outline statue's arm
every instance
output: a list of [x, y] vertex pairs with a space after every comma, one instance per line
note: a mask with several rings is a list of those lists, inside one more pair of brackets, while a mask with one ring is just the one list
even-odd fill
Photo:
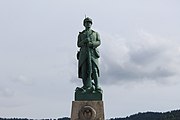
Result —
[[98, 33], [96, 33], [96, 41], [92, 41], [92, 43], [94, 48], [98, 47], [101, 43], [100, 37]]
[[80, 34], [78, 36], [77, 46], [80, 47], [85, 46], [85, 41], [81, 39]]

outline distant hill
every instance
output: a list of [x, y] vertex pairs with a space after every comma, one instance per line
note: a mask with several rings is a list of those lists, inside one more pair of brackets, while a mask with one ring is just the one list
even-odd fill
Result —
[[158, 112], [148, 112], [135, 114], [125, 118], [112, 118], [109, 120], [180, 120], [180, 110], [173, 110], [175, 111], [165, 112], [166, 113]]
[[[0, 118], [0, 120], [33, 120], [33, 119], [23, 118]], [[52, 119], [39, 119], [40, 120], [70, 120], [70, 118], [66, 117], [62, 117], [64, 118]], [[39, 120], [37, 119], [35, 119], [35, 120]]]
[[[180, 120], [180, 110], [172, 110], [174, 111], [166, 112], [151, 112], [139, 113], [132, 115], [129, 116], [124, 118], [111, 118], [108, 120]], [[32, 120], [34, 119], [20, 118], [0, 118], [0, 120]], [[66, 117], [62, 118], [54, 119], [39, 119], [42, 120], [70, 120], [70, 118]]]

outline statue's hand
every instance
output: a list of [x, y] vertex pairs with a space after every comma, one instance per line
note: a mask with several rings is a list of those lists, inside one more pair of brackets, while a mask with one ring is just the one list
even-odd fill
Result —
[[92, 42], [88, 42], [87, 46], [88, 44], [88, 47], [93, 47], [93, 43]]
[[82, 42], [86, 45], [89, 43], [87, 42], [89, 41], [85, 40]]

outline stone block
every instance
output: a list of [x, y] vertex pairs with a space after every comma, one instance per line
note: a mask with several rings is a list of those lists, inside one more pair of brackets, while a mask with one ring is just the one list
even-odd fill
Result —
[[105, 120], [104, 115], [104, 108], [103, 101], [73, 101], [72, 104], [71, 119], [72, 120]]

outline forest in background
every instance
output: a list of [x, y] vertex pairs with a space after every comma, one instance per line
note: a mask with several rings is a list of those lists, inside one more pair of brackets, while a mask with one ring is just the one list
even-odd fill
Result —
[[[118, 117], [120, 118], [111, 118], [106, 120], [180, 120], [180, 110], [172, 110], [174, 111], [164, 112], [146, 112], [142, 113], [140, 112], [136, 114], [128, 116], [124, 118]], [[0, 118], [0, 120], [38, 120], [36, 119], [20, 118], [19, 118]], [[66, 117], [62, 117], [64, 118], [52, 119], [53, 118], [45, 119], [38, 119], [41, 120], [70, 120], [70, 118]]]

